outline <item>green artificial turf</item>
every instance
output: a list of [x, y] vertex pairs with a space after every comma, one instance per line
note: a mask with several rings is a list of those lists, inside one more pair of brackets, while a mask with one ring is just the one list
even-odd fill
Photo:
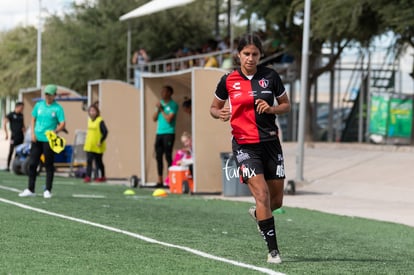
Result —
[[[123, 194], [128, 186], [105, 184], [84, 184], [80, 179], [55, 177], [52, 199], [46, 200], [41, 196], [44, 176], [38, 177], [36, 189], [38, 196], [33, 198], [20, 198], [16, 195], [27, 186], [27, 177], [0, 172], [0, 225], [1, 231], [0, 274], [263, 274], [271, 270], [288, 274], [410, 274], [414, 269], [414, 228], [396, 224], [328, 214], [310, 210], [286, 207], [283, 214], [275, 214], [279, 244], [283, 261], [281, 265], [266, 264], [266, 247], [247, 211], [250, 203], [207, 198], [195, 195], [170, 195], [164, 198], [153, 198], [151, 189], [134, 189], [136, 195], [128, 196]], [[38, 208], [49, 213], [38, 213]], [[202, 257], [199, 253], [206, 253], [207, 257]], [[192, 253], [189, 249], [194, 249], [197, 253]], [[256, 270], [264, 267], [264, 272]], [[31, 207], [26, 209], [19, 206]], [[64, 215], [59, 217], [54, 214]]]

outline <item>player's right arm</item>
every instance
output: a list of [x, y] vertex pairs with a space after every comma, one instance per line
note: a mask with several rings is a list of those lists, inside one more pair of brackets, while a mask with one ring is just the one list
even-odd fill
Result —
[[210, 113], [213, 118], [222, 120], [223, 121], [227, 121], [229, 120], [231, 115], [230, 109], [227, 105], [225, 108], [225, 101], [221, 100], [216, 97], [214, 98], [210, 108]]
[[31, 138], [32, 142], [36, 142], [37, 140], [36, 138], [34, 128], [35, 130], [35, 124], [36, 120], [32, 115], [31, 120]]
[[7, 125], [9, 122], [9, 120], [7, 116], [5, 118], [4, 116], [3, 122], [3, 126], [5, 133], [5, 139], [8, 140], [8, 129]]

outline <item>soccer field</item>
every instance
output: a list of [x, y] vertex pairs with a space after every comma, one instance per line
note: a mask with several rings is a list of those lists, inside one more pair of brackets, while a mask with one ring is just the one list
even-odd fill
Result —
[[56, 177], [54, 183], [53, 198], [48, 200], [41, 196], [44, 177], [40, 176], [37, 181], [37, 198], [18, 198], [17, 193], [26, 187], [27, 177], [0, 172], [0, 225], [1, 231], [0, 274], [411, 274], [414, 269], [414, 228], [402, 225], [334, 215], [295, 208], [285, 208], [285, 214], [275, 214], [280, 249], [283, 261], [281, 265], [266, 264], [266, 247], [248, 213], [249, 203], [205, 198], [201, 196], [173, 195], [163, 198], [153, 198], [151, 189], [137, 189], [134, 196], [122, 195], [128, 186], [104, 184], [86, 185], [78, 179]]

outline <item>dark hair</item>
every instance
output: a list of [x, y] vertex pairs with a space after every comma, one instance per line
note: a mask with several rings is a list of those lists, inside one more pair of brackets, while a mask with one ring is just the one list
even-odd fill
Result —
[[240, 52], [244, 49], [243, 48], [249, 45], [253, 45], [257, 47], [262, 55], [264, 53], [262, 43], [260, 39], [257, 35], [251, 34], [246, 34], [239, 39], [237, 48], [238, 52]]
[[191, 98], [189, 98], [185, 97], [183, 102], [182, 105], [183, 108], [191, 108]]
[[174, 92], [172, 87], [168, 85], [164, 86], [165, 90], [166, 88], [167, 90], [172, 96], [173, 92]]
[[15, 107], [22, 106], [24, 106], [24, 103], [20, 101], [15, 103]]
[[89, 111], [89, 110], [93, 108], [94, 109], [96, 110], [97, 114], [97, 116], [100, 116], [100, 111], [98, 106], [96, 105], [98, 104], [93, 104], [89, 106], [88, 109], [88, 113]]

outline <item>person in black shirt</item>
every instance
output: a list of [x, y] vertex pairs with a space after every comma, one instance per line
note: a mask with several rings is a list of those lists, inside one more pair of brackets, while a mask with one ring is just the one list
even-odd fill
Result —
[[8, 140], [9, 138], [9, 134], [7, 124], [11, 125], [10, 126], [10, 133], [11, 131], [9, 154], [8, 154], [6, 171], [10, 171], [10, 165], [14, 150], [16, 146], [22, 144], [24, 140], [24, 134], [25, 128], [24, 123], [23, 112], [24, 104], [21, 102], [17, 102], [15, 105], [15, 110], [7, 115], [4, 119], [3, 125], [5, 133], [5, 139]]
[[[261, 41], [257, 36], [249, 34], [240, 38], [237, 50], [240, 61], [240, 67], [222, 77], [218, 83], [210, 110], [211, 117], [224, 121], [230, 120], [233, 138], [232, 142], [233, 154], [235, 158], [242, 183], [247, 184], [257, 204], [249, 209], [249, 213], [256, 222], [260, 232], [266, 242], [268, 249], [267, 262], [278, 264], [282, 262], [277, 242], [275, 223], [272, 211], [282, 207], [285, 174], [283, 154], [278, 134], [279, 130], [275, 122], [276, 115], [283, 114], [290, 111], [290, 102], [280, 77], [273, 69], [257, 65], [263, 53]], [[229, 106], [224, 105], [228, 99]]]

